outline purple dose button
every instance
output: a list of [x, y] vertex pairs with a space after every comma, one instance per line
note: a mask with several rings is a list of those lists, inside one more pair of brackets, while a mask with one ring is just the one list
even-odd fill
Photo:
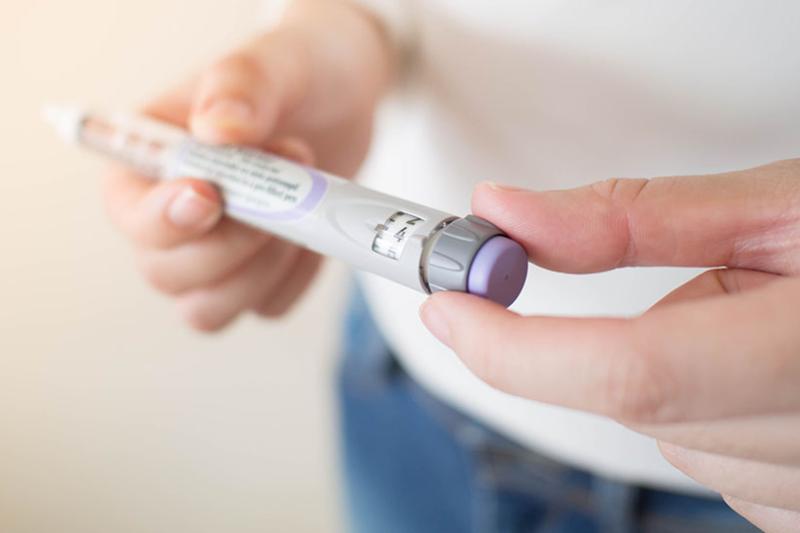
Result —
[[486, 298], [507, 307], [513, 303], [521, 292], [526, 279], [528, 267], [528, 258], [526, 252], [518, 243], [504, 236], [496, 236], [485, 242], [475, 255], [469, 270], [467, 282], [467, 292]]

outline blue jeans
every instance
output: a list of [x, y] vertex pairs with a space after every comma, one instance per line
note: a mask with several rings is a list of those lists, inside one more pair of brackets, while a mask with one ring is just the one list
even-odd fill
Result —
[[358, 533], [385, 533], [662, 532], [733, 533], [758, 531], [719, 500], [657, 490], [621, 483], [561, 464], [517, 444], [431, 396], [409, 377], [396, 361], [375, 326], [359, 290], [355, 290], [347, 317], [343, 357], [339, 377], [343, 461], [351, 532]]

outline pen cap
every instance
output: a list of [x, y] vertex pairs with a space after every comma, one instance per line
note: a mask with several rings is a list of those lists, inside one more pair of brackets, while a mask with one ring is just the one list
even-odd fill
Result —
[[48, 104], [42, 107], [41, 113], [46, 122], [53, 126], [61, 138], [70, 143], [78, 143], [81, 126], [86, 114], [82, 109], [72, 106]]
[[507, 306], [511, 305], [523, 288], [527, 274], [528, 260], [526, 252], [519, 244], [505, 236], [497, 227], [485, 220], [472, 215], [468, 215], [449, 224], [432, 237], [433, 240], [423, 266], [429, 289], [433, 292], [445, 290], [454, 290], [477, 295]]

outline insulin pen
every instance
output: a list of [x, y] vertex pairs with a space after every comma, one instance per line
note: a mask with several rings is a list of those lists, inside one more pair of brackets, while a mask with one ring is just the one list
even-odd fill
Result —
[[200, 143], [180, 128], [142, 116], [119, 114], [102, 115], [67, 107], [47, 107], [45, 116], [65, 139], [90, 148], [124, 162], [143, 174], [158, 179], [192, 177], [207, 180], [217, 186], [223, 198], [225, 213], [232, 218], [290, 241], [321, 254], [338, 258], [361, 270], [368, 271], [425, 293], [450, 290], [474, 294], [507, 306], [515, 300], [524, 285], [528, 264], [525, 250], [488, 221], [472, 215], [460, 218], [438, 210], [369, 189], [352, 182], [255, 149], [226, 145], [217, 146]]

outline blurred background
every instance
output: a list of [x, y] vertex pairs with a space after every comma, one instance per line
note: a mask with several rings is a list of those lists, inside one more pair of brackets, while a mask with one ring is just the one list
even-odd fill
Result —
[[0, 532], [9, 533], [332, 531], [339, 529], [335, 419], [332, 373], [336, 362], [337, 329], [348, 278], [341, 265], [329, 263], [317, 284], [288, 318], [273, 322], [246, 318], [221, 334], [210, 336], [189, 331], [168, 301], [149, 288], [137, 274], [127, 245], [108, 224], [100, 201], [99, 182], [103, 161], [60, 142], [39, 117], [40, 104], [50, 100], [82, 103], [104, 109], [130, 109], [254, 33], [266, 13], [263, 0], [136, 0], [32, 0], [4, 3], [0, 20], [0, 64], [4, 69], [1, 105], [0, 244]]

